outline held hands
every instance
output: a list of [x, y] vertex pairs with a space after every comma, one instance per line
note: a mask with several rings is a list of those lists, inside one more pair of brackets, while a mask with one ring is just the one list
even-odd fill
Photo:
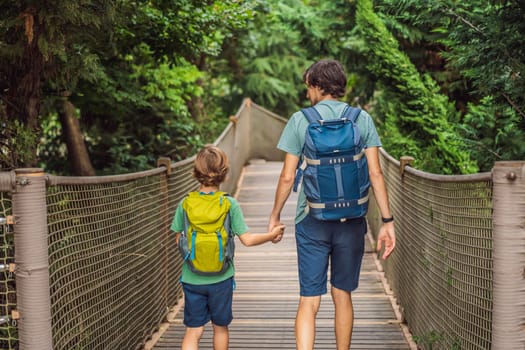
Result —
[[384, 246], [384, 251], [382, 257], [383, 260], [387, 259], [394, 249], [395, 248], [396, 240], [394, 229], [394, 222], [390, 222], [382, 225], [379, 232], [377, 239], [377, 250], [379, 253]]
[[272, 243], [275, 243], [273, 244], [280, 242], [282, 238], [284, 233], [285, 225], [279, 224], [277, 224], [271, 228], [270, 232], [272, 235], [273, 236]]

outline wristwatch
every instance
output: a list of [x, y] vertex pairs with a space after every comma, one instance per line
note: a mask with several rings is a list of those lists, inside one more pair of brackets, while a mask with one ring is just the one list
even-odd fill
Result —
[[388, 218], [384, 218], [382, 217], [381, 219], [383, 223], [387, 223], [392, 222], [394, 221], [394, 217], [392, 216]]

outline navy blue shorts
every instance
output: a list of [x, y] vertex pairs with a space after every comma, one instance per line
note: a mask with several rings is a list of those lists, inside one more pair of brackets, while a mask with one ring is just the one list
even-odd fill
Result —
[[234, 282], [232, 277], [219, 283], [204, 285], [197, 285], [182, 283], [184, 294], [184, 324], [188, 327], [199, 327], [203, 326], [211, 320], [214, 325], [221, 326], [228, 326], [233, 319], [232, 309], [233, 287]]
[[296, 237], [300, 291], [300, 296], [317, 296], [327, 293], [327, 272], [330, 261], [330, 284], [336, 288], [350, 292], [356, 289], [358, 285], [362, 259], [364, 253], [365, 235], [367, 230], [366, 219], [362, 218], [350, 220], [345, 222], [333, 221], [320, 221], [308, 215], [296, 225]]

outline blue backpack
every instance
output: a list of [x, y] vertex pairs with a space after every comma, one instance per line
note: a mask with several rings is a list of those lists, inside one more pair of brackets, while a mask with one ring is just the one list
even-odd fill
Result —
[[324, 120], [314, 107], [305, 108], [301, 110], [309, 122], [306, 132], [304, 145], [294, 184], [294, 191], [297, 191], [298, 184], [302, 180], [307, 202], [306, 209], [315, 219], [329, 221], [352, 219], [365, 216], [368, 209], [368, 193], [370, 185], [367, 161], [364, 152], [364, 146], [361, 140], [359, 129], [356, 124], [356, 120], [360, 113], [361, 109], [346, 106], [341, 117], [336, 119]]

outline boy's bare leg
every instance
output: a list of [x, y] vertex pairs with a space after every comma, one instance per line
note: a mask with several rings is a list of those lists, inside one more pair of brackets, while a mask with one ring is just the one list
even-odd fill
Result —
[[333, 287], [331, 289], [332, 298], [335, 306], [335, 330], [337, 350], [349, 350], [351, 341], [353, 325], [353, 308], [351, 294], [352, 293]]
[[204, 331], [204, 326], [200, 326], [202, 327], [186, 327], [186, 330], [181, 349], [184, 350], [198, 350], [200, 338], [201, 338]]
[[221, 326], [213, 325], [214, 334], [213, 337], [214, 350], [227, 350], [229, 345], [229, 330], [227, 326]]
[[315, 296], [309, 297], [301, 296], [300, 299], [296, 317], [295, 326], [296, 345], [296, 349], [301, 350], [311, 350], [314, 348], [315, 336], [315, 319], [320, 306], [321, 296]]

